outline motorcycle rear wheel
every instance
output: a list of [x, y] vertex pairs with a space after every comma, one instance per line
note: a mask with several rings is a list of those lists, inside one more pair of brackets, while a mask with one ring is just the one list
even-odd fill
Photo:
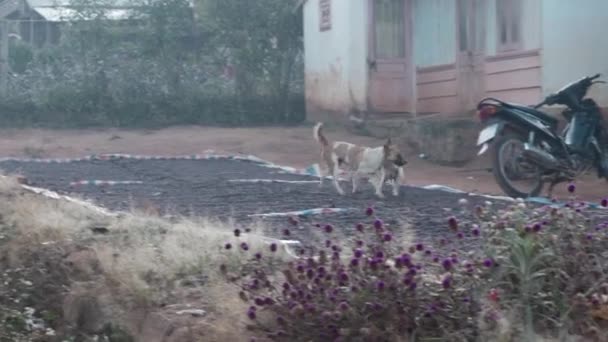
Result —
[[[544, 186], [541, 175], [541, 171], [539, 167], [526, 163], [521, 156], [523, 149], [525, 139], [518, 135], [512, 134], [507, 134], [498, 138], [494, 144], [493, 163], [493, 173], [496, 181], [505, 194], [514, 198], [525, 198], [538, 196], [541, 192]], [[518, 187], [515, 183], [516, 179], [521, 177], [530, 179], [531, 183], [523, 188]], [[509, 151], [513, 154], [508, 155]]]

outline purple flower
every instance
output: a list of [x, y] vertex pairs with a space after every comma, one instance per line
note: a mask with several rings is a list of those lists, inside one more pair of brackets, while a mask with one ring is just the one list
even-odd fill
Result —
[[283, 326], [284, 325], [286, 324], [286, 320], [281, 316], [278, 316], [277, 319], [276, 318], [278, 324]]
[[445, 238], [441, 238], [439, 242], [441, 246], [443, 246], [447, 244], [447, 240]]
[[286, 228], [286, 229], [283, 230], [283, 235], [286, 236], [290, 236], [291, 234], [290, 230]]
[[440, 260], [440, 258], [436, 256], [433, 258], [433, 262], [438, 263]]
[[443, 259], [442, 265], [445, 270], [448, 271], [452, 268], [452, 261], [449, 259], [445, 259], [444, 261]]
[[320, 276], [324, 276], [326, 274], [326, 270], [325, 267], [321, 266], [319, 268], [318, 266], [317, 272], [319, 275]]
[[415, 291], [417, 287], [417, 283], [414, 281], [413, 280], [409, 286], [409, 289], [413, 291], [414, 289]]
[[450, 217], [448, 220], [448, 224], [450, 229], [453, 231], [457, 231], [458, 229], [458, 220], [454, 217]]
[[250, 309], [247, 311], [247, 315], [250, 320], [255, 320], [256, 318], [256, 314], [255, 310]]
[[425, 249], [425, 255], [429, 256], [432, 255], [432, 251], [427, 249], [426, 251]]
[[493, 266], [494, 264], [493, 260], [489, 258], [488, 258], [486, 259], [485, 259], [483, 263], [485, 267], [489, 268]]
[[258, 306], [264, 306], [265, 304], [265, 300], [262, 298], [255, 298], [254, 303]]
[[416, 243], [416, 250], [419, 251], [423, 251], [424, 249], [424, 245], [422, 243], [418, 243], [417, 245]]
[[608, 199], [606, 198], [605, 198], [601, 200], [601, 206], [604, 207], [608, 207]]
[[266, 299], [265, 297], [264, 304], [268, 306], [274, 305], [274, 303], [275, 303], [273, 299], [269, 297], [267, 297]]
[[358, 223], [356, 226], [356, 230], [360, 232], [363, 232], [364, 230], [364, 225], [362, 223]]
[[255, 259], [260, 260], [262, 258], [262, 254], [258, 252], [259, 253], [255, 253], [255, 256], [254, 254]]
[[354, 259], [351, 260], [350, 265], [353, 267], [358, 267], [359, 263], [359, 259], [354, 258]]
[[342, 311], [346, 311], [350, 308], [347, 302], [344, 301], [339, 304], [339, 309]]
[[464, 238], [464, 234], [462, 232], [458, 232], [457, 234], [457, 238], [459, 239], [463, 239]]
[[363, 251], [360, 249], [356, 249], [354, 252], [355, 259], [356, 258], [361, 258], [363, 255]]
[[392, 240], [392, 235], [390, 233], [386, 233], [385, 235], [384, 233], [383, 240], [386, 242], [388, 242]]
[[374, 222], [374, 226], [376, 230], [382, 230], [383, 228], [383, 221], [380, 219], [376, 219]]
[[242, 250], [247, 251], [249, 250], [249, 247], [247, 243], [243, 242], [240, 246]]
[[240, 229], [235, 229], [233, 232], [236, 237], [238, 237], [242, 234], [241, 233]]
[[358, 240], [357, 242], [356, 240], [356, 244], [358, 247], [362, 247], [364, 244], [364, 242], [362, 240]]
[[541, 231], [542, 227], [542, 225], [538, 223], [537, 223], [533, 225], [533, 231], [537, 233]]
[[587, 240], [593, 240], [593, 235], [591, 234], [587, 234], [586, 236]]
[[451, 287], [452, 280], [451, 276], [445, 276], [442, 281], [442, 285], [444, 289], [447, 289]]
[[300, 273], [304, 273], [305, 269], [303, 265], [298, 265], [296, 268], [297, 272]]
[[471, 230], [473, 236], [478, 237], [480, 235], [480, 231], [479, 228], [473, 228], [472, 231]]
[[378, 291], [382, 291], [384, 290], [386, 285], [385, 284], [383, 281], [378, 281], [376, 285], [376, 287]]
[[270, 246], [270, 251], [272, 252], [276, 252], [278, 247], [276, 243], [271, 243]]
[[329, 234], [333, 232], [333, 226], [329, 224], [328, 224], [324, 226], [324, 231]]
[[313, 279], [315, 274], [314, 275], [314, 271], [312, 269], [308, 269], [306, 273], [308, 279]]
[[408, 275], [413, 276], [411, 277], [416, 276], [417, 273], [416, 269], [411, 269], [408, 271]]
[[349, 281], [349, 278], [347, 273], [340, 273], [339, 278], [340, 282], [341, 282], [345, 283]]
[[330, 248], [332, 244], [333, 243], [329, 240], [326, 240], [325, 242], [325, 246], [328, 248]]
[[230, 250], [232, 247], [233, 246], [229, 243], [226, 243], [224, 247], [226, 250]]
[[574, 193], [576, 191], [576, 187], [575, 184], [572, 183], [568, 185], [567, 189], [569, 193]]
[[380, 262], [384, 257], [384, 253], [382, 251], [378, 251], [376, 254], [376, 258], [381, 260], [379, 260]]
[[366, 215], [368, 216], [372, 216], [374, 213], [374, 209], [372, 207], [368, 207], [366, 210]]

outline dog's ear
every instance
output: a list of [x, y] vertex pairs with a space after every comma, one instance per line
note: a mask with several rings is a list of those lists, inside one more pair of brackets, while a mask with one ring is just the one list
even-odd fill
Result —
[[387, 156], [390, 154], [390, 144], [388, 143], [383, 145], [383, 151], [386, 157]]

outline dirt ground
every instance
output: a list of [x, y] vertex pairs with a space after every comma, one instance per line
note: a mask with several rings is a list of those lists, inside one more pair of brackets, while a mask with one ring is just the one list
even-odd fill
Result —
[[[252, 154], [282, 165], [302, 167], [318, 162], [319, 149], [311, 134], [312, 126], [298, 126], [300, 127], [243, 128], [176, 127], [158, 130], [44, 130], [38, 129], [16, 130], [3, 130], [0, 134], [0, 156], [73, 157], [103, 153], [120, 153], [161, 155], [195, 154], [211, 149], [221, 152]], [[414, 155], [410, 155], [408, 159], [409, 163], [406, 172], [406, 182], [411, 185], [442, 184], [468, 191], [492, 194], [501, 194], [491, 174], [486, 170], [489, 164], [486, 159], [479, 159], [459, 168], [439, 166], [420, 159]], [[596, 201], [608, 194], [608, 183], [591, 175], [577, 181], [578, 195], [583, 198]], [[343, 140], [370, 146], [382, 144], [381, 140], [368, 137], [356, 136], [344, 130], [327, 129], [327, 136], [333, 140]], [[561, 197], [566, 196], [563, 185], [557, 195]]]

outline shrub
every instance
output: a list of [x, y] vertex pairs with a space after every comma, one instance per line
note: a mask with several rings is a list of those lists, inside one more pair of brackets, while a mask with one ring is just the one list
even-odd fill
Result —
[[[274, 260], [272, 251], [239, 251], [250, 255], [240, 269], [222, 268], [229, 280], [237, 282], [241, 288], [240, 297], [251, 305], [246, 313], [252, 331], [259, 337], [280, 341], [383, 341], [440, 339], [454, 341], [471, 340], [536, 341], [539, 335], [554, 338], [563, 338], [571, 334], [599, 341], [608, 337], [601, 329], [601, 313], [608, 309], [608, 263], [602, 262], [607, 250], [606, 224], [598, 221], [600, 217], [585, 204], [572, 200], [564, 208], [529, 206], [520, 201], [504, 209], [495, 209], [491, 203], [474, 208], [475, 220], [463, 222], [454, 217], [446, 219], [446, 235], [433, 243], [417, 243], [407, 249], [401, 248], [390, 230], [378, 217], [357, 226], [356, 233], [346, 245], [335, 237], [335, 229], [329, 224], [316, 229], [326, 236], [326, 241], [303, 249], [298, 260], [284, 264]], [[368, 209], [368, 214], [373, 218], [373, 209]]]
[[[282, 1], [270, 0], [224, 4], [225, 1], [196, 2], [196, 6], [203, 8], [198, 21], [188, 0], [154, 0], [134, 9], [134, 18], [122, 22], [108, 21], [101, 7], [92, 6], [90, 0], [72, 0], [71, 4], [77, 12], [74, 21], [61, 26], [61, 44], [34, 50], [24, 43], [14, 43], [10, 51], [12, 72], [7, 83], [7, 92], [0, 100], [0, 124], [15, 126], [87, 127], [94, 126], [147, 127], [187, 124], [222, 125], [226, 126], [298, 123], [304, 119], [304, 108], [301, 29], [300, 21], [292, 11], [292, 4]], [[237, 71], [225, 74], [224, 69], [229, 67]], [[254, 20], [239, 20], [247, 14]], [[81, 22], [81, 18], [95, 19]]]

